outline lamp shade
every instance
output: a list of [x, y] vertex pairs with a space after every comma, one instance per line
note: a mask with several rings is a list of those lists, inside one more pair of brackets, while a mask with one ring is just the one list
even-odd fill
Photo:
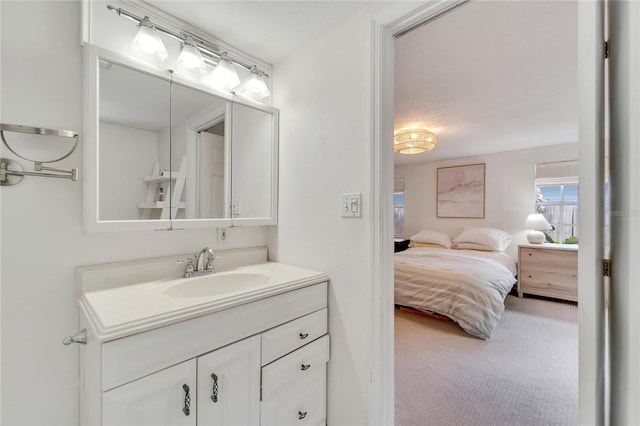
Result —
[[146, 16], [139, 24], [139, 28], [137, 33], [129, 47], [129, 53], [138, 58], [155, 65], [158, 65], [168, 57], [168, 53], [160, 37]]
[[223, 53], [219, 59], [217, 64], [214, 68], [205, 78], [206, 83], [214, 87], [230, 91], [241, 83], [234, 66], [228, 58], [227, 54]]
[[183, 45], [176, 63], [175, 72], [195, 78], [199, 77], [205, 73], [207, 68], [201, 54], [195, 46], [191, 44], [193, 42], [188, 38]]
[[255, 100], [259, 100], [264, 98], [270, 96], [270, 92], [264, 79], [263, 75], [254, 67], [250, 71], [249, 75], [242, 85], [237, 89], [237, 92], [242, 95], [250, 98]]
[[436, 135], [432, 132], [426, 129], [410, 129], [397, 132], [394, 136], [394, 152], [401, 154], [419, 154], [433, 149], [436, 145]]
[[531, 230], [527, 233], [527, 240], [532, 244], [539, 244], [544, 243], [546, 239], [546, 235], [540, 231], [547, 230], [552, 230], [553, 228], [542, 214], [537, 213], [533, 214], [529, 214], [527, 218], [524, 223], [524, 228]]
[[529, 214], [527, 218], [524, 223], [524, 228], [526, 229], [543, 231], [541, 230], [552, 230], [553, 228], [542, 214], [537, 213], [533, 214]]

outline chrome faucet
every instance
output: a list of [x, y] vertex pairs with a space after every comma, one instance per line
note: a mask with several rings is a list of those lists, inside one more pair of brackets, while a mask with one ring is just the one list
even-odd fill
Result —
[[215, 273], [214, 264], [214, 259], [222, 256], [215, 256], [213, 250], [208, 247], [204, 247], [196, 257], [196, 266], [194, 267], [192, 258], [186, 261], [187, 264], [185, 272], [183, 276], [186, 278], [195, 277], [207, 274], [211, 274]]

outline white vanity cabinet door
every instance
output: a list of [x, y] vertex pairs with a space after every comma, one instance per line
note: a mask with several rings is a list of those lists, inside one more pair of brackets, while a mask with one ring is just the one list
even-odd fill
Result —
[[190, 360], [165, 369], [103, 393], [102, 403], [103, 415], [103, 425], [110, 425], [162, 426], [166, 425], [179, 426], [196, 426], [196, 360]]
[[198, 378], [198, 425], [258, 425], [260, 416], [260, 336], [256, 335], [197, 358]]

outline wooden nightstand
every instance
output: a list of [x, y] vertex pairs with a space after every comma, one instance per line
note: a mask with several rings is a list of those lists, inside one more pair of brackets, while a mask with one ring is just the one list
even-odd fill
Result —
[[525, 293], [572, 301], [578, 301], [578, 245], [566, 244], [523, 244], [519, 246], [518, 265], [518, 294], [520, 298]]
[[394, 238], [394, 252], [398, 252], [403, 251], [407, 249], [410, 242], [411, 241], [406, 239], [400, 238]]

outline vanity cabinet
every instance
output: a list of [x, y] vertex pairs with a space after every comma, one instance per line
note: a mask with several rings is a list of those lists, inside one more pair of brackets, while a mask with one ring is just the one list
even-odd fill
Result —
[[103, 393], [104, 425], [194, 425], [198, 424], [215, 425], [243, 425], [258, 424], [260, 411], [260, 336], [254, 336], [188, 361], [176, 365]]
[[219, 311], [194, 317], [121, 337], [99, 341], [83, 315], [89, 334], [88, 343], [81, 353], [82, 380], [81, 423], [111, 425], [318, 425], [326, 422], [326, 370], [329, 359], [329, 337], [327, 333], [327, 282], [322, 282], [267, 297]]

